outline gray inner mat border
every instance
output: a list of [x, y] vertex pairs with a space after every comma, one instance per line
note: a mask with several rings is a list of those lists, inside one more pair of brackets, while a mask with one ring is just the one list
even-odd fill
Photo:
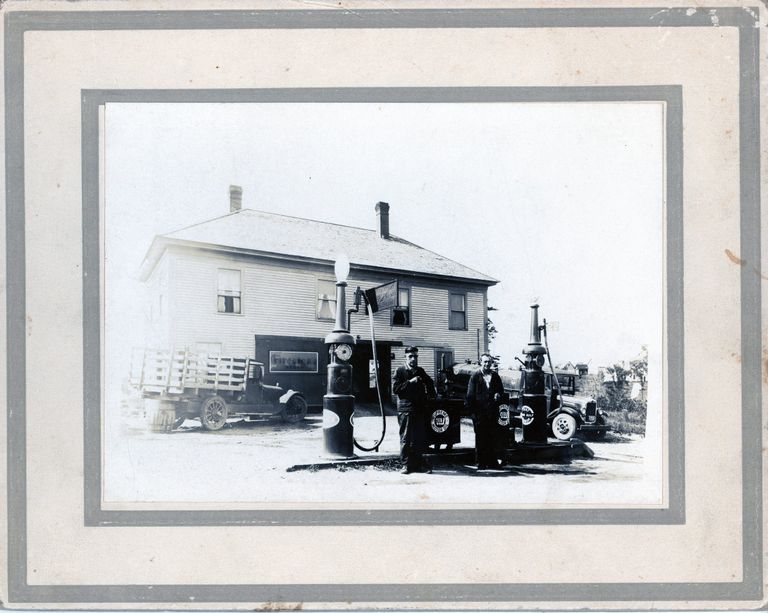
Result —
[[[84, 275], [85, 468], [85, 493], [86, 525], [380, 525], [595, 524], [671, 524], [684, 522], [684, 475], [683, 338], [682, 91], [680, 86], [627, 86], [621, 87], [332, 88], [228, 90], [89, 90], [82, 92]], [[99, 159], [98, 109], [101, 104], [120, 102], [149, 103], [317, 103], [479, 103], [604, 102], [661, 101], [667, 103], [665, 112], [667, 231], [667, 316], [670, 342], [667, 352], [669, 366], [667, 403], [669, 407], [669, 507], [661, 509], [607, 509], [405, 510], [329, 510], [109, 511], [101, 509], [102, 476], [101, 469], [100, 345]]]
[[[759, 34], [755, 21], [760, 8], [708, 8], [688, 9], [549, 9], [309, 11], [224, 11], [6, 12], [5, 17], [5, 86], [7, 241], [8, 277], [7, 285], [8, 381], [25, 381], [25, 295], [23, 89], [23, 34], [30, 30], [278, 28], [613, 27], [711, 27], [715, 15], [721, 27], [739, 28], [740, 64], [741, 257], [748, 263], [742, 268], [741, 289], [742, 314], [743, 514], [743, 578], [737, 583], [526, 584], [218, 585], [70, 585], [28, 585], [27, 566], [25, 385], [17, 385], [8, 390], [8, 574], [10, 602], [125, 602], [361, 602], [408, 601], [415, 602], [635, 600], [738, 600], [762, 598], [761, 364], [760, 263]], [[677, 350], [682, 360], [682, 336], [668, 346], [669, 357]], [[668, 264], [668, 275], [682, 275], [682, 261]], [[670, 417], [683, 411], [681, 404], [669, 406]], [[84, 244], [84, 261], [93, 258]], [[83, 231], [91, 231], [85, 218]], [[682, 323], [682, 295], [679, 316]]]

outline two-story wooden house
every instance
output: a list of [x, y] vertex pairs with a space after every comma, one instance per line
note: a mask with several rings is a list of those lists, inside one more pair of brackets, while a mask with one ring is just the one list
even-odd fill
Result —
[[[338, 252], [346, 253], [351, 263], [346, 302], [351, 306], [355, 287], [366, 289], [398, 279], [400, 308], [375, 313], [376, 350], [380, 364], [380, 383], [385, 399], [390, 398], [392, 372], [403, 360], [404, 346], [415, 345], [420, 348], [420, 364], [434, 377], [441, 366], [478, 357], [486, 348], [487, 289], [498, 282], [492, 278], [389, 233], [389, 204], [377, 203], [378, 229], [370, 230], [240, 208], [241, 191], [236, 186], [231, 187], [231, 213], [154, 238], [142, 264], [141, 277], [148, 285], [151, 301], [148, 348], [177, 348], [231, 356], [254, 357], [265, 364], [266, 380], [304, 391], [311, 404], [321, 404], [325, 390], [327, 351], [322, 339], [333, 328], [336, 300], [333, 260]], [[375, 400], [374, 381], [370, 371], [372, 351], [369, 323], [362, 309], [351, 317], [350, 327], [358, 342], [354, 352], [355, 394], [360, 402]]]

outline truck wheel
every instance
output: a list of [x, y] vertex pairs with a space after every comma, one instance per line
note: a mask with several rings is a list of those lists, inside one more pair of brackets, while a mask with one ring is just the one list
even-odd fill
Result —
[[207, 398], [202, 404], [200, 412], [200, 419], [203, 429], [210, 431], [216, 431], [221, 429], [226, 423], [228, 415], [228, 408], [224, 399], [218, 396], [213, 396]]
[[307, 413], [307, 404], [304, 398], [295, 394], [287, 402], [281, 414], [281, 418], [288, 423], [296, 423], [302, 421], [305, 417]]
[[566, 441], [573, 437], [577, 429], [577, 424], [575, 419], [570, 415], [566, 413], [559, 413], [553, 418], [551, 426], [552, 432], [556, 439]]

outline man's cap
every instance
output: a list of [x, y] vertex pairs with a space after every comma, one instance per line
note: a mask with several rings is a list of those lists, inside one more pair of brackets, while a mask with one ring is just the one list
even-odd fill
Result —
[[405, 349], [405, 353], [406, 355], [411, 354], [418, 354], [419, 351], [417, 346], [410, 346]]

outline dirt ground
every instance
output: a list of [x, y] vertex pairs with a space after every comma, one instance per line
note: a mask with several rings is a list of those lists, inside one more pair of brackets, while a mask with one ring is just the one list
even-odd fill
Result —
[[[189, 420], [172, 433], [153, 433], [139, 416], [119, 417], [105, 419], [104, 486], [104, 507], [124, 508], [127, 503], [164, 503], [163, 508], [199, 503], [239, 503], [259, 506], [304, 503], [326, 506], [416, 505], [421, 506], [472, 504], [511, 506], [549, 504], [573, 506], [592, 505], [656, 505], [661, 503], [661, 443], [640, 437], [621, 437], [609, 434], [604, 441], [587, 443], [595, 458], [574, 460], [569, 463], [524, 464], [497, 471], [478, 471], [471, 465], [439, 466], [430, 474], [400, 474], [398, 462], [390, 461], [375, 465], [314, 470], [288, 471], [297, 464], [316, 464], [330, 461], [323, 454], [322, 416], [313, 413], [301, 424], [289, 425], [277, 420], [231, 421], [219, 432], [204, 432], [196, 420]], [[381, 417], [362, 409], [355, 415], [355, 436], [366, 448], [381, 435]], [[361, 458], [380, 458], [395, 455], [398, 451], [397, 418], [388, 415], [386, 434], [379, 453], [356, 453]], [[460, 444], [454, 449], [469, 449], [475, 445], [471, 422], [462, 419]]]

